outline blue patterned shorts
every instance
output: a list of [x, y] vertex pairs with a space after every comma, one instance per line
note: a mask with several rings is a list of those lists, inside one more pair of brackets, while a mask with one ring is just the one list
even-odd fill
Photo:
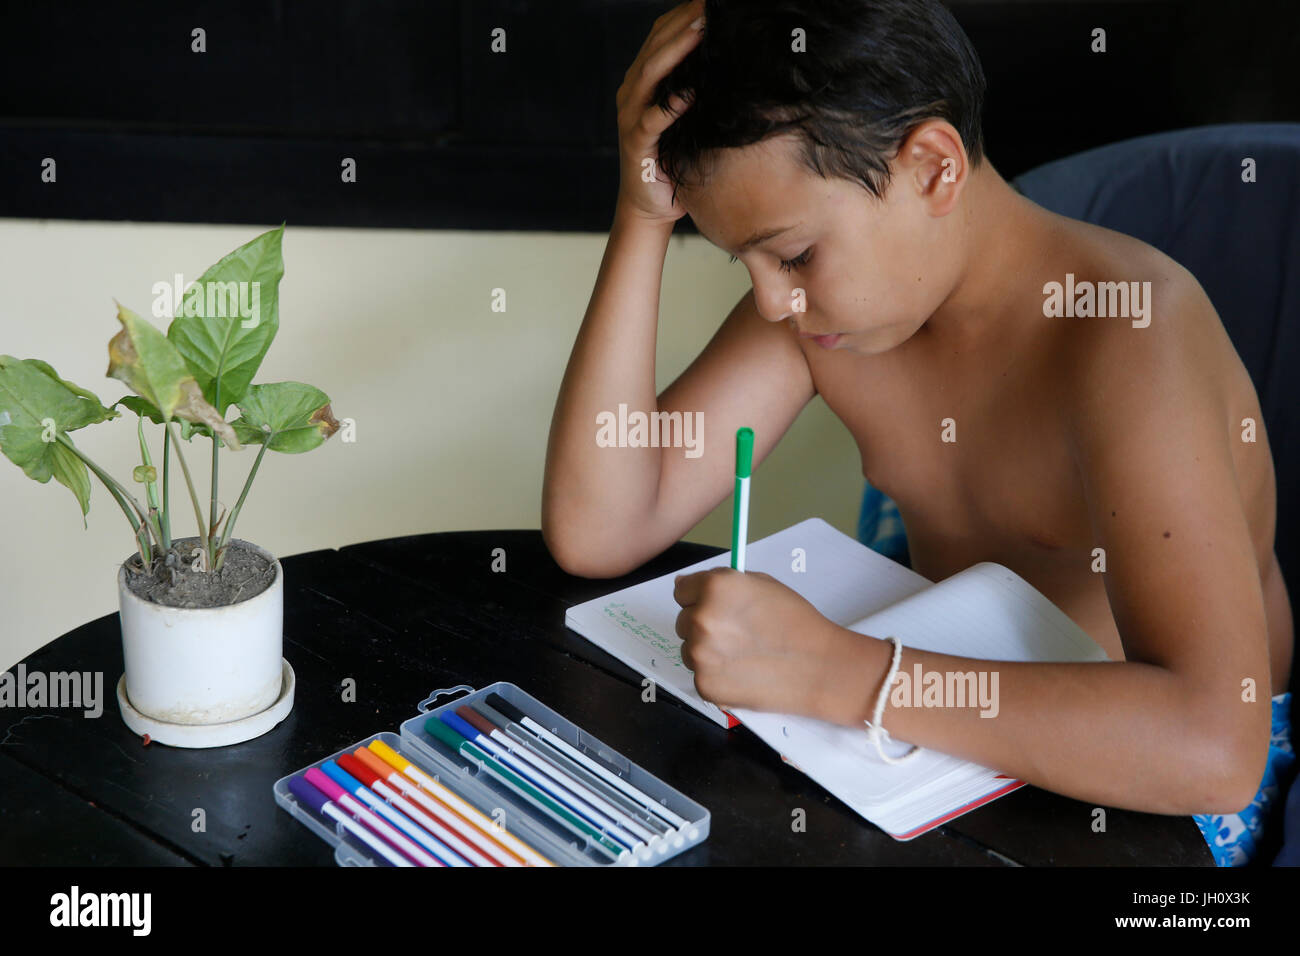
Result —
[[906, 535], [902, 519], [896, 504], [879, 490], [867, 484], [865, 488], [857, 529], [857, 539], [872, 549], [910, 568], [910, 557]]
[[1279, 808], [1279, 797], [1287, 782], [1296, 757], [1291, 743], [1290, 718], [1291, 692], [1272, 697], [1272, 726], [1268, 759], [1259, 790], [1252, 803], [1240, 812], [1231, 814], [1202, 814], [1192, 816], [1214, 856], [1216, 865], [1224, 867], [1246, 865], [1256, 856], [1259, 842]]

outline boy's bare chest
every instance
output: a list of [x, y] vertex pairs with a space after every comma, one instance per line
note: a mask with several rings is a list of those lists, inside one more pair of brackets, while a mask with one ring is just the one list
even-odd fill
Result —
[[867, 481], [894, 499], [904, 517], [912, 567], [924, 576], [937, 581], [981, 561], [993, 561], [1012, 569], [1061, 608], [1116, 660], [1124, 657], [1101, 577], [1094, 570], [1092, 526], [1049, 377], [1005, 360], [992, 359], [977, 365], [977, 374], [958, 374], [950, 368], [923, 370], [881, 365], [869, 382], [850, 373], [856, 362], [838, 363], [833, 373], [821, 368], [813, 373], [820, 394], [855, 437]]
[[856, 438], [866, 479], [896, 501], [904, 515], [915, 563], [926, 576], [942, 576], [985, 559], [1009, 565], [1074, 566], [1087, 575], [1087, 554], [1092, 548], [1090, 523], [1049, 374], [1024, 360], [992, 354], [977, 361], [917, 367], [918, 363], [863, 361], [820, 363], [814, 374], [819, 392]]

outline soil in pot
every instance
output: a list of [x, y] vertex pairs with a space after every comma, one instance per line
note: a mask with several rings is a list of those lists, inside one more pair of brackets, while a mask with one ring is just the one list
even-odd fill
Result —
[[236, 604], [254, 597], [269, 588], [275, 579], [275, 565], [238, 541], [230, 540], [221, 571], [194, 570], [196, 559], [194, 552], [199, 546], [199, 538], [174, 539], [171, 549], [161, 555], [155, 554], [152, 569], [144, 569], [138, 552], [125, 562], [127, 587], [137, 596], [152, 603], [179, 608], [211, 608]]

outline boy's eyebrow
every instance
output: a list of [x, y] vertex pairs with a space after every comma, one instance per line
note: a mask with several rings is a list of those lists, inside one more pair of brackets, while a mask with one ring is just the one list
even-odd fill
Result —
[[756, 232], [752, 235], [739, 247], [739, 251], [744, 252], [753, 246], [765, 241], [794, 228], [800, 224], [796, 224], [769, 230]]

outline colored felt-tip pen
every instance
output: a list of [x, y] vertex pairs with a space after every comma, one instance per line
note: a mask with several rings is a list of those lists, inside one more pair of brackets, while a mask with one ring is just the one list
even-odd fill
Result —
[[304, 776], [338, 806], [403, 853], [418, 865], [425, 866], [433, 865], [440, 866], [445, 865], [424, 852], [409, 839], [369, 810], [357, 800], [346, 792], [333, 780], [318, 768], [314, 767], [307, 770]]
[[489, 705], [588, 769], [617, 789], [692, 839], [698, 835], [694, 826], [687, 820], [654, 799], [605, 766], [599, 763], [552, 732], [497, 693], [489, 693], [486, 698]]
[[302, 776], [290, 778], [288, 785], [291, 792], [308, 808], [334, 821], [393, 865], [399, 867], [413, 867], [413, 863], [363, 826], [355, 821], [348, 813], [334, 804], [324, 792]]
[[404, 797], [381, 778], [376, 771], [352, 754], [344, 753], [337, 757], [339, 766], [358, 780], [376, 796], [386, 800], [415, 824], [414, 830], [404, 827], [410, 835], [433, 852], [441, 856], [440, 850], [449, 850], [476, 866], [495, 866], [499, 864], [478, 851], [446, 826]]
[[754, 433], [750, 427], [741, 427], [736, 434], [736, 451], [735, 484], [733, 499], [733, 529], [731, 567], [741, 572], [745, 571], [745, 551], [747, 539], [747, 528]]
[[599, 833], [624, 848], [639, 855], [644, 851], [645, 842], [626, 831], [613, 820], [598, 811], [569, 788], [548, 779], [524, 762], [508, 748], [492, 740], [459, 714], [450, 709], [445, 709], [438, 715], [441, 721], [523, 780], [564, 807]]
[[673, 832], [673, 828], [624, 795], [542, 739], [524, 728], [480, 699], [469, 706], [487, 720], [501, 729], [508, 738], [531, 752], [554, 768], [578, 781], [635, 821], [647, 833], [664, 839]]
[[453, 752], [478, 765], [526, 801], [571, 831], [588, 838], [591, 846], [616, 860], [631, 851], [603, 834], [568, 808], [537, 788], [514, 771], [498, 762], [495, 758], [438, 717], [430, 717], [425, 723], [426, 731], [449, 748]]
[[[483, 745], [493, 744], [520, 762], [519, 772], [524, 773], [523, 767], [528, 768], [527, 777], [535, 776], [539, 786], [547, 782], [562, 791], [566, 803], [575, 806], [566, 795], [572, 795], [573, 801], [583, 801], [593, 812], [582, 812], [589, 820], [635, 850], [652, 851], [660, 839], [659, 835], [643, 826], [635, 819], [594, 792], [580, 781], [545, 760], [518, 741], [507, 736], [502, 728], [495, 725], [484, 715], [467, 704], [455, 708], [457, 715], [477, 730], [483, 738]], [[507, 763], [504, 753], [497, 753], [498, 758]]]
[[392, 825], [406, 834], [414, 843], [423, 845], [423, 849], [414, 845], [410, 851], [418, 861], [427, 866], [435, 865], [434, 856], [448, 867], [468, 867], [470, 863], [422, 829], [416, 822], [387, 803], [332, 759], [321, 764], [321, 769], [345, 791], [351, 794]]
[[427, 801], [434, 797], [495, 842], [500, 844], [520, 859], [534, 866], [555, 866], [553, 862], [491, 819], [426, 773], [382, 740], [374, 739], [366, 746], [396, 771], [417, 785], [420, 791], [411, 793], [424, 805], [432, 807]]
[[[383, 796], [389, 795], [381, 789], [385, 786], [400, 795], [391, 798], [395, 806], [405, 809], [400, 800], [410, 801], [413, 809], [421, 811], [473, 846], [462, 849], [460, 843], [450, 838], [444, 838], [447, 843], [467, 858], [479, 865], [524, 866], [529, 862], [521, 855], [513, 852], [477, 821], [465, 816], [424, 788], [411, 777], [403, 773], [366, 747], [359, 747], [350, 756], [373, 774], [376, 778], [372, 788]], [[482, 856], [492, 858], [485, 863], [472, 851], [475, 847], [482, 852]], [[493, 822], [487, 821], [486, 825], [491, 828]], [[434, 833], [440, 832], [428, 826]]]

